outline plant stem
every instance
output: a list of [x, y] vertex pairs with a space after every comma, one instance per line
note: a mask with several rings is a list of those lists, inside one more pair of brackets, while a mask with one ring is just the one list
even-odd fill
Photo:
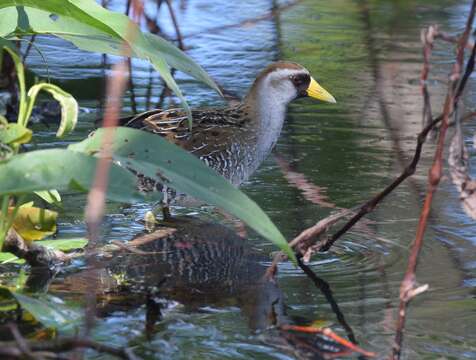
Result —
[[9, 200], [10, 200], [9, 195], [6, 195], [2, 197], [2, 204], [0, 216], [0, 252], [2, 249], [4, 240], [6, 236], [7, 230], [8, 232], [8, 227], [6, 226], [7, 222], [7, 216]]

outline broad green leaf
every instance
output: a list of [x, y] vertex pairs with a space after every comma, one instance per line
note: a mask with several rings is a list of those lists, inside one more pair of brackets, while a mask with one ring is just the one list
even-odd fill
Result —
[[47, 295], [44, 295], [38, 298], [34, 298], [17, 292], [11, 292], [22, 308], [26, 310], [37, 320], [42, 323], [45, 327], [57, 329], [61, 331], [73, 332], [81, 323], [83, 312], [69, 307], [59, 298]]
[[[131, 56], [136, 57], [150, 61], [161, 74], [171, 89], [184, 101], [183, 97], [170, 73], [168, 66], [165, 67], [161, 64], [165, 63], [187, 73], [210, 86], [220, 93], [218, 87], [202, 68], [176, 47], [155, 35], [142, 33], [137, 25], [131, 21], [125, 15], [110, 11], [102, 7], [93, 0], [44, 0], [40, 1], [28, 0], [1, 0], [0, 5], [0, 18], [7, 16], [12, 16], [13, 8], [17, 14], [18, 25], [13, 32], [11, 22], [0, 22], [0, 36], [9, 37], [25, 34], [50, 34], [58, 36], [71, 42], [83, 50], [101, 52], [116, 55], [123, 55], [123, 42], [127, 43], [131, 50]], [[189, 108], [185, 101], [184, 108]]]
[[[83, 248], [87, 245], [88, 241], [86, 238], [73, 238], [69, 239], [43, 240], [34, 242], [38, 245], [44, 246], [56, 250], [64, 251], [66, 252]], [[13, 263], [21, 264], [25, 263], [25, 261], [8, 252], [0, 252], [0, 264]]]
[[[54, 188], [60, 191], [73, 190], [87, 192], [91, 187], [98, 159], [78, 152], [65, 149], [49, 149], [28, 152], [13, 156], [4, 162], [0, 162], [0, 195], [13, 194], [23, 194], [43, 190], [47, 188]], [[136, 177], [128, 171], [115, 164], [111, 164], [107, 197], [112, 200], [122, 202], [131, 202], [143, 200], [144, 196], [136, 189], [137, 181]]]
[[47, 240], [37, 241], [36, 244], [51, 248], [56, 250], [67, 251], [75, 250], [84, 248], [88, 244], [88, 239], [84, 238], [71, 238], [69, 239], [61, 239]]
[[[30, 206], [20, 206], [14, 218], [12, 226], [23, 239], [28, 242], [42, 239], [56, 232], [56, 228], [57, 212], [41, 208]], [[13, 212], [13, 208], [9, 208], [9, 212]]]
[[28, 143], [31, 139], [32, 135], [32, 131], [24, 126], [20, 124], [16, 123], [10, 123], [5, 126], [0, 125], [0, 142], [7, 144], [16, 145]]
[[23, 264], [26, 262], [22, 259], [20, 259], [13, 254], [8, 252], [0, 252], [0, 264], [14, 263], [17, 264]]
[[[184, 150], [156, 135], [135, 129], [120, 127], [115, 130], [114, 142], [112, 145], [114, 153], [113, 157], [124, 166], [129, 167], [159, 182], [221, 208], [239, 218], [260, 234], [274, 243], [286, 252], [291, 259], [295, 259], [294, 255], [284, 237], [264, 212], [260, 209], [258, 205], [238, 189], [233, 186], [225, 179], [197, 158]], [[100, 151], [103, 137], [104, 129], [99, 129], [89, 138], [79, 143], [70, 145], [69, 149], [80, 151], [90, 154]]]
[[57, 190], [53, 189], [51, 190], [35, 191], [34, 193], [49, 204], [57, 204], [61, 203], [61, 196]]
[[57, 86], [49, 83], [42, 83], [32, 86], [29, 90], [27, 96], [27, 108], [24, 123], [27, 123], [33, 109], [33, 106], [38, 93], [42, 90], [50, 93], [56, 101], [57, 99], [61, 106], [61, 119], [59, 127], [56, 134], [57, 137], [62, 137], [73, 131], [77, 122], [79, 107], [77, 102], [72, 95], [66, 92]]

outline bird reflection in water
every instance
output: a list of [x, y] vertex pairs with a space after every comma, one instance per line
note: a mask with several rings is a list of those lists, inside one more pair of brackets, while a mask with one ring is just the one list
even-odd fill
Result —
[[[341, 346], [323, 337], [292, 333], [279, 330], [280, 326], [288, 324], [307, 324], [313, 321], [287, 315], [283, 296], [276, 278], [267, 272], [270, 258], [252, 247], [252, 243], [239, 236], [232, 230], [220, 224], [205, 222], [193, 217], [178, 217], [166, 225], [176, 230], [169, 232], [159, 229], [149, 234], [141, 233], [128, 243], [142, 243], [133, 249], [123, 249], [102, 261], [100, 269], [82, 271], [53, 281], [49, 286], [52, 293], [67, 292], [70, 296], [83, 293], [93, 276], [99, 285], [97, 291], [99, 316], [107, 317], [116, 310], [127, 311], [146, 304], [146, 337], [153, 338], [156, 327], [162, 318], [161, 306], [166, 301], [175, 301], [183, 305], [184, 311], [195, 312], [206, 306], [219, 307], [238, 306], [247, 319], [250, 329], [261, 333], [265, 342], [306, 358], [326, 358], [332, 354], [343, 354]], [[316, 277], [312, 280], [324, 294], [351, 341], [355, 342], [354, 336], [333, 298], [328, 283]]]

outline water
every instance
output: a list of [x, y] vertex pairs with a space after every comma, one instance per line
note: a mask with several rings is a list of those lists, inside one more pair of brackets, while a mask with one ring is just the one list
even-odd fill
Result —
[[[352, 207], [365, 201], [388, 184], [411, 158], [420, 126], [422, 105], [419, 90], [419, 75], [421, 64], [420, 29], [435, 22], [450, 33], [463, 29], [469, 6], [468, 1], [312, 1], [303, 1], [277, 16], [235, 27], [226, 26], [262, 16], [270, 11], [275, 1], [197, 1], [178, 1], [176, 11], [188, 53], [227, 89], [243, 95], [257, 73], [270, 62], [277, 59], [289, 59], [303, 64], [339, 102], [334, 106], [303, 99], [291, 104], [287, 121], [274, 155], [269, 158], [243, 188], [271, 217], [288, 239], [336, 210], [332, 207]], [[434, 140], [425, 146], [417, 174], [400, 186], [368, 217], [372, 221], [342, 237], [330, 253], [315, 255], [310, 266], [330, 287], [341, 312], [360, 345], [384, 358], [389, 352], [393, 339], [399, 287], [407, 261], [409, 245], [414, 237], [426, 182], [426, 175], [434, 149]], [[446, 177], [439, 188], [432, 210], [417, 273], [419, 284], [429, 283], [430, 290], [414, 299], [409, 309], [404, 342], [404, 357], [408, 359], [453, 358], [476, 358], [474, 290], [476, 285], [475, 225], [462, 211], [453, 186]], [[293, 352], [276, 334], [253, 331], [246, 309], [248, 304], [234, 300], [219, 303], [210, 300], [194, 306], [172, 301], [166, 304], [163, 319], [148, 342], [143, 331], [146, 314], [145, 306], [109, 312], [101, 319], [108, 329], [113, 328], [116, 336], [110, 338], [110, 329], [102, 332], [109, 343], [132, 346], [139, 354], [152, 358], [281, 359], [303, 358], [305, 354]], [[62, 41], [42, 37], [37, 42], [47, 57], [52, 78], [78, 97], [82, 108], [78, 129], [66, 142], [79, 140], [89, 132], [98, 113], [104, 74], [103, 57], [70, 49], [65, 59]], [[287, 263], [280, 265], [278, 279], [289, 316], [302, 322], [324, 321], [344, 337], [348, 332], [338, 320], [331, 304], [301, 270]], [[105, 222], [105, 242], [115, 239], [127, 240], [143, 229], [140, 220], [148, 207], [147, 203], [124, 207], [110, 204]], [[160, 80], [143, 61], [134, 61], [133, 77], [135, 100], [138, 110], [145, 110], [148, 103], [157, 104], [162, 87]], [[440, 43], [434, 50], [431, 88], [434, 112], [440, 111], [453, 55], [452, 47]], [[66, 196], [58, 232], [65, 237], [85, 234], [82, 216], [84, 196]], [[177, 78], [192, 106], [214, 106], [222, 103], [218, 96], [185, 75], [178, 74]], [[304, 176], [308, 182], [320, 187], [326, 203], [311, 202], [283, 176], [279, 163]], [[54, 146], [65, 143], [54, 140], [54, 130], [37, 125], [36, 147]], [[41, 58], [33, 51], [27, 60], [30, 68], [41, 74], [47, 73]], [[275, 248], [261, 239], [255, 237], [250, 243], [266, 257]], [[474, 107], [475, 82], [470, 80], [464, 100], [466, 109]], [[160, 24], [173, 37], [174, 32], [164, 7], [159, 17]], [[469, 123], [464, 130], [469, 144], [476, 127]], [[124, 97], [124, 113], [133, 107], [129, 91]], [[75, 272], [80, 262], [70, 266], [68, 272]], [[69, 294], [73, 300], [81, 302], [83, 297]], [[112, 8], [122, 10], [121, 3], [112, 3]], [[154, 5], [148, 4], [147, 9], [153, 15]], [[178, 209], [181, 214], [198, 210]], [[212, 33], [206, 29], [225, 27]], [[52, 290], [56, 295], [66, 296], [63, 292]]]

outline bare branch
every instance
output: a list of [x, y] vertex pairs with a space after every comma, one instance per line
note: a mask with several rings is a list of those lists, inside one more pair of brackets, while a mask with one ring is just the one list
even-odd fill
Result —
[[470, 72], [471, 72], [474, 65], [474, 48], [472, 52], [473, 59], [468, 62], [464, 76], [461, 79], [461, 74], [464, 58], [464, 52], [473, 24], [476, 7], [476, 0], [473, 0], [471, 8], [463, 35], [459, 39], [456, 58], [449, 81], [447, 94], [444, 107], [438, 142], [434, 157], [433, 164], [428, 175], [428, 180], [427, 191], [414, 241], [412, 245], [407, 267], [400, 289], [400, 300], [395, 339], [392, 351], [392, 358], [395, 360], [400, 359], [406, 315], [406, 309], [409, 302], [414, 296], [428, 287], [417, 287], [415, 274], [422, 245], [434, 194], [436, 191], [442, 175], [444, 145], [446, 133], [449, 125], [449, 117], [457, 106], [458, 101]]

